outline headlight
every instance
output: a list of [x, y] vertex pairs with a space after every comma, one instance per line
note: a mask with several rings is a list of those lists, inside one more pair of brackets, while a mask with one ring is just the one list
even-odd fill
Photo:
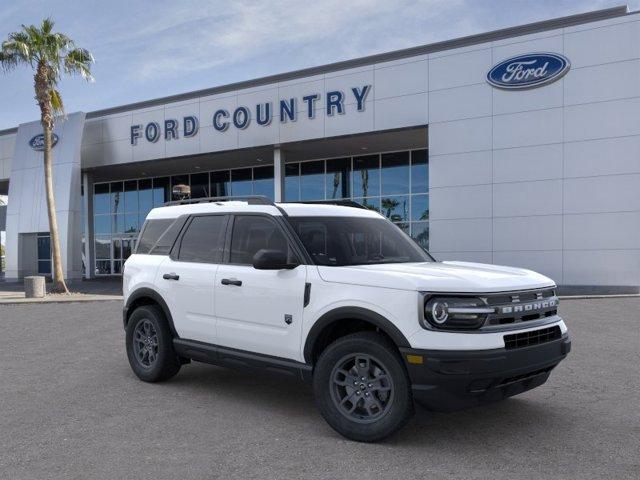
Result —
[[424, 318], [427, 323], [421, 322], [423, 327], [430, 329], [434, 328], [443, 329], [475, 329], [481, 327], [484, 323], [488, 315], [495, 312], [494, 308], [488, 306], [481, 298], [467, 297], [431, 297], [426, 302], [424, 308]]

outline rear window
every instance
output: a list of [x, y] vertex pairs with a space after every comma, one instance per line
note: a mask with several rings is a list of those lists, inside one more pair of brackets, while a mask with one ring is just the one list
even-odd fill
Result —
[[182, 237], [178, 257], [179, 261], [205, 263], [220, 263], [222, 259], [222, 254], [224, 246], [224, 238], [227, 221], [227, 217], [222, 215], [211, 215], [207, 216], [196, 216], [186, 228], [186, 230]]
[[145, 224], [143, 231], [141, 233], [136, 251], [136, 254], [168, 255], [177, 237], [184, 222], [179, 219], [158, 219], [156, 220], [148, 220]]

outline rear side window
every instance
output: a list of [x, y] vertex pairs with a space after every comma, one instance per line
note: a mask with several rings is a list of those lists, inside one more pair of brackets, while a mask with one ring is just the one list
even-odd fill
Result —
[[227, 217], [222, 215], [195, 216], [182, 237], [178, 257], [178, 261], [205, 263], [221, 263], [224, 244], [224, 239], [227, 221]]
[[151, 250], [160, 238], [174, 222], [176, 219], [158, 219], [156, 220], [149, 220], [147, 221], [139, 239], [136, 251], [137, 254], [149, 254]]

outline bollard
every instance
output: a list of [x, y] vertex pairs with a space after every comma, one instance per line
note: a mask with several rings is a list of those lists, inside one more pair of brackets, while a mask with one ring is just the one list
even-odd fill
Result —
[[25, 298], [43, 298], [45, 295], [45, 277], [41, 276], [28, 276], [24, 278]]

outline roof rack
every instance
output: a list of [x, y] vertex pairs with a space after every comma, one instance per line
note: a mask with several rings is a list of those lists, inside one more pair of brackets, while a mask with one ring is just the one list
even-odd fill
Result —
[[263, 205], [276, 206], [274, 202], [266, 196], [256, 195], [249, 196], [233, 196], [211, 197], [207, 197], [188, 199], [165, 202], [163, 206], [185, 205], [189, 204], [208, 203], [239, 201], [245, 201], [249, 205]]
[[337, 199], [339, 200], [321, 200], [305, 201], [283, 202], [286, 203], [290, 203], [313, 204], [323, 204], [330, 205], [343, 206], [362, 209], [367, 209], [367, 207], [352, 200]]

